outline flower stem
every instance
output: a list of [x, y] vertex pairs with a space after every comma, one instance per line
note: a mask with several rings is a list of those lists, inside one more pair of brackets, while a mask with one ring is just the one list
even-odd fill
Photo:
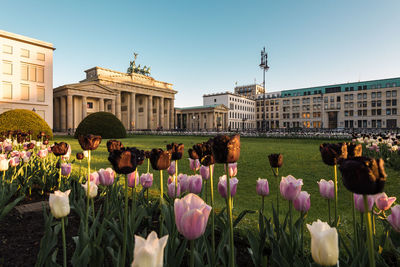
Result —
[[148, 157], [147, 162], [147, 173], [149, 173], [149, 171], [150, 161]]
[[[233, 228], [232, 213], [232, 205], [230, 187], [230, 176], [228, 176], [229, 174], [227, 173], [227, 180], [226, 178], [227, 184], [227, 209], [229, 225], [230, 235], [229, 244], [230, 242], [230, 258], [229, 263], [230, 261], [230, 266], [233, 267], [235, 266], [234, 244]], [[228, 171], [228, 164], [226, 164], [226, 172], [229, 172]]]
[[301, 215], [301, 255], [304, 255], [304, 214], [302, 211], [300, 217]]
[[67, 260], [66, 245], [66, 241], [65, 228], [64, 217], [61, 218], [62, 232], [63, 248], [63, 266], [66, 267], [67, 267]]
[[81, 170], [81, 160], [79, 160], [79, 183], [82, 183]]
[[331, 210], [330, 199], [327, 199], [328, 205], [328, 212], [329, 220], [329, 224], [331, 224]]
[[277, 204], [277, 213], [279, 218], [279, 197], [280, 189], [278, 177], [279, 173], [279, 168], [276, 168], [275, 171], [273, 170], [274, 175], [277, 181], [278, 186], [278, 190], [276, 192], [277, 200], [276, 198]]
[[128, 177], [129, 176], [125, 175], [125, 197], [124, 216], [124, 227], [123, 231], [124, 231], [123, 239], [122, 258], [121, 266], [125, 266], [126, 254], [127, 236], [128, 217]]
[[214, 203], [213, 184], [213, 174], [212, 165], [209, 165], [210, 179], [210, 187], [211, 205], [212, 208], [211, 213], [211, 232], [212, 250], [212, 262], [214, 265], [215, 251], [215, 218]]
[[175, 160], [175, 197], [176, 199], [178, 195], [177, 194], [178, 183], [177, 179], [178, 175], [178, 160]]
[[364, 205], [364, 211], [366, 219], [367, 227], [367, 242], [369, 254], [369, 266], [371, 267], [375, 267], [375, 260], [374, 258], [375, 254], [373, 246], [373, 239], [372, 234], [373, 236], [372, 230], [371, 215], [369, 211], [367, 195], [363, 195]]
[[358, 248], [358, 235], [356, 225], [356, 214], [354, 200], [353, 194], [351, 194], [352, 211], [353, 220], [353, 224], [354, 240], [354, 246], [355, 246], [354, 250], [356, 251]]
[[160, 170], [160, 205], [162, 204], [163, 198], [163, 172], [164, 171]]
[[262, 200], [261, 211], [262, 215], [264, 212], [264, 196], [262, 196]]
[[62, 176], [61, 161], [61, 155], [58, 160], [59, 160], [59, 164], [60, 164], [59, 168], [59, 172], [58, 185], [58, 190], [61, 190], [61, 184]]
[[190, 261], [189, 265], [190, 267], [194, 267], [194, 240], [190, 240]]
[[89, 222], [89, 218], [88, 220], [89, 214], [89, 209], [90, 191], [90, 170], [91, 154], [91, 150], [88, 150], [88, 167], [87, 190], [87, 195], [86, 212], [86, 232], [88, 235]]
[[338, 223], [337, 210], [338, 203], [337, 194], [338, 189], [337, 186], [337, 166], [335, 163], [334, 168], [334, 214], [335, 216], [334, 221], [334, 225], [336, 228]]
[[292, 210], [293, 204], [292, 206], [292, 201], [289, 200], [288, 203], [289, 201], [289, 224], [291, 236], [292, 236]]

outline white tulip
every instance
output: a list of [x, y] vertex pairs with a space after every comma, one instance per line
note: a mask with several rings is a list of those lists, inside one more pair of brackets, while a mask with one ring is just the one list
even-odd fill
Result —
[[0, 162], [0, 171], [7, 171], [9, 167], [9, 160], [4, 158], [5, 159], [1, 159]]
[[317, 222], [313, 222], [311, 225], [307, 223], [307, 227], [311, 235], [311, 247], [312, 257], [315, 262], [323, 266], [331, 266], [337, 264], [338, 259], [339, 255], [338, 242], [338, 236], [336, 228], [330, 226], [325, 222], [321, 222], [318, 218]]
[[89, 151], [85, 150], [83, 152], [85, 158], [88, 158], [89, 154]]
[[[97, 196], [98, 191], [98, 187], [95, 183], [95, 182], [91, 181], [93, 182], [90, 182], [89, 198], [93, 198]], [[88, 182], [84, 183], [86, 184], [82, 184], [83, 189], [84, 187], [85, 193], [87, 196], [87, 192]]]
[[148, 235], [147, 240], [139, 236], [135, 235], [134, 259], [132, 263], [131, 267], [163, 267], [163, 259], [164, 249], [167, 243], [168, 235], [165, 236], [159, 239], [157, 236], [156, 232], [153, 231]]
[[49, 204], [51, 212], [55, 218], [61, 218], [66, 216], [70, 213], [69, 196], [71, 190], [67, 190], [66, 192], [62, 192], [58, 190], [51, 194], [50, 193], [49, 200]]

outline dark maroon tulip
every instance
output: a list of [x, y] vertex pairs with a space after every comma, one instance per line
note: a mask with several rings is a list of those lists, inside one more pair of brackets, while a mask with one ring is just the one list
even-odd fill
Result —
[[80, 160], [84, 159], [84, 155], [83, 152], [79, 152], [76, 154], [76, 158], [79, 160]]
[[145, 151], [144, 152], [144, 157], [148, 159], [150, 158], [151, 153], [152, 152], [147, 150]]
[[240, 156], [240, 135], [235, 135], [231, 137], [224, 135], [219, 135], [209, 140], [209, 141], [211, 145], [213, 155], [216, 163], [233, 163], [238, 161]]
[[144, 155], [143, 150], [138, 150], [137, 148], [133, 147], [132, 148], [128, 147], [124, 147], [119, 150], [113, 150], [109, 155], [108, 159], [113, 166], [113, 168], [117, 174], [128, 174], [133, 172], [137, 169], [138, 162], [143, 161]]
[[78, 140], [80, 145], [83, 150], [93, 150], [97, 149], [97, 148], [101, 142], [102, 139], [101, 136], [97, 136], [92, 134], [91, 134], [84, 136], [82, 135], [78, 136]]
[[69, 145], [68, 144], [64, 142], [60, 142], [60, 143], [55, 142], [55, 143], [51, 148], [51, 150], [55, 156], [63, 156], [67, 154], [68, 152]]
[[107, 147], [108, 152], [110, 153], [115, 150], [120, 150], [123, 146], [124, 145], [120, 142], [122, 141], [114, 140], [108, 140], [106, 145]]
[[353, 157], [355, 158], [347, 159], [343, 160], [340, 164], [339, 169], [342, 175], [342, 180], [345, 187], [350, 191], [357, 194], [366, 194], [373, 195], [379, 193], [383, 191], [386, 180], [386, 174], [384, 168], [384, 161], [381, 159], [377, 159], [365, 157]]
[[201, 143], [193, 145], [193, 148], [188, 150], [189, 156], [192, 159], [199, 159], [201, 164], [205, 166], [207, 166], [211, 165], [215, 163], [214, 156], [212, 152], [211, 142], [206, 142]]
[[347, 150], [348, 154], [347, 157], [350, 158], [357, 157], [361, 157], [362, 155], [362, 146], [363, 145], [349, 142], [345, 144], [347, 145]]
[[49, 144], [49, 140], [47, 139], [43, 141], [43, 143], [44, 145], [48, 145]]
[[180, 143], [181, 144], [174, 143], [170, 143], [172, 144], [167, 144], [166, 149], [170, 152], [171, 156], [171, 160], [180, 160], [182, 158], [184, 151], [184, 144]]
[[283, 155], [281, 154], [270, 154], [269, 156], [268, 154], [269, 163], [270, 161], [270, 166], [273, 168], [280, 168], [283, 164]]
[[338, 164], [338, 161], [347, 158], [347, 148], [346, 143], [339, 143], [333, 144], [325, 143], [320, 145], [320, 152], [324, 163], [332, 166]]
[[33, 143], [29, 143], [27, 146], [28, 149], [34, 149], [35, 148], [35, 144]]
[[164, 151], [161, 149], [152, 149], [150, 156], [150, 162], [154, 170], [165, 170], [169, 168], [171, 160], [171, 155], [169, 151]]

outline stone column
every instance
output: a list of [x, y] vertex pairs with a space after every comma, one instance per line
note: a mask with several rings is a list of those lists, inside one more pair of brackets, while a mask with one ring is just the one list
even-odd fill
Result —
[[121, 119], [121, 92], [118, 92], [117, 96], [116, 97], [116, 112], [115, 110], [116, 114], [116, 116], [120, 121]]
[[99, 98], [99, 111], [104, 112], [105, 110], [104, 103], [104, 99], [103, 98]]
[[82, 96], [82, 121], [87, 115], [87, 98], [86, 96]]
[[160, 126], [164, 128], [162, 129], [167, 128], [164, 124], [164, 98], [162, 97], [158, 100], [160, 101], [159, 105], [160, 103], [159, 107], [160, 111]]
[[130, 111], [130, 115], [129, 128], [132, 129], [136, 128], [136, 97], [136, 93], [131, 93], [130, 96], [130, 108], [129, 106]]
[[166, 129], [170, 129], [170, 125], [169, 121], [170, 113], [169, 103], [168, 99], [164, 99], [165, 101], [165, 105], [166, 113], [164, 117], [164, 121], [165, 127]]
[[60, 130], [63, 132], [65, 132], [67, 128], [66, 125], [67, 116], [66, 109], [66, 98], [63, 96], [61, 96], [60, 99]]
[[73, 96], [71, 95], [67, 95], [67, 130], [69, 129], [73, 129]]
[[116, 103], [115, 99], [111, 99], [111, 113], [114, 115], [116, 115]]
[[55, 97], [54, 100], [53, 108], [54, 110], [53, 122], [54, 124], [53, 129], [54, 127], [55, 131], [60, 131], [60, 99], [59, 97]]
[[147, 98], [148, 102], [147, 110], [148, 112], [148, 127], [146, 128], [151, 129], [153, 128], [153, 98], [150, 94]]
[[172, 98], [170, 99], [169, 100], [170, 106], [169, 104], [170, 112], [169, 118], [170, 122], [169, 120], [170, 125], [170, 129], [174, 129], [175, 128], [175, 124], [174, 119], [175, 119], [174, 112], [174, 99]]

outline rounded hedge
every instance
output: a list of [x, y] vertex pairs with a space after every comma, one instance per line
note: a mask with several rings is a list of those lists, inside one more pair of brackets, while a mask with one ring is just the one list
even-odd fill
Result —
[[24, 132], [32, 131], [32, 138], [35, 139], [38, 134], [43, 131], [51, 139], [53, 138], [53, 134], [51, 129], [44, 119], [42, 118], [36, 113], [32, 111], [23, 109], [13, 109], [15, 110], [10, 110], [0, 114], [0, 132], [11, 130], [20, 130]]
[[90, 134], [99, 135], [103, 138], [107, 139], [114, 138], [126, 138], [126, 129], [118, 118], [114, 115], [108, 112], [97, 112], [91, 114], [84, 118], [78, 126], [75, 132], [75, 139], [80, 135], [85, 135]]

